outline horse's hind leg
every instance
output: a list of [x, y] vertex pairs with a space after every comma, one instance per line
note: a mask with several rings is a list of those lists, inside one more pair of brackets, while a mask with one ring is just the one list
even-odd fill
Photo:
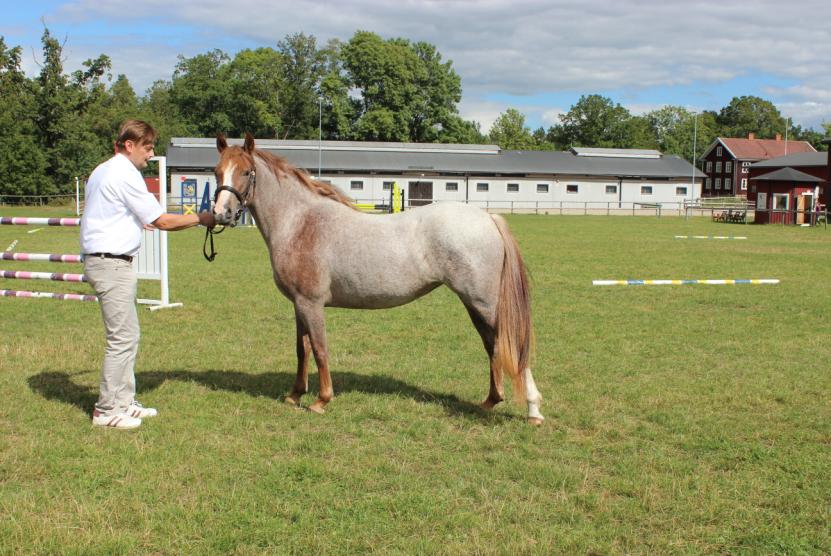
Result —
[[308, 390], [308, 369], [309, 357], [311, 353], [311, 343], [307, 327], [295, 310], [296, 324], [296, 342], [297, 364], [297, 372], [295, 382], [291, 392], [285, 398], [285, 402], [296, 406], [299, 405], [302, 397]]
[[486, 399], [482, 402], [481, 407], [485, 409], [490, 409], [499, 403], [504, 400], [504, 391], [502, 381], [502, 374], [496, 366], [495, 349], [495, 329], [487, 321], [477, 309], [466, 305], [468, 312], [475, 327], [479, 333], [486, 351], [488, 355], [490, 364], [490, 384], [489, 393]]
[[310, 411], [322, 414], [326, 405], [333, 399], [333, 388], [328, 363], [328, 355], [323, 306], [310, 302], [303, 302], [298, 299], [295, 303], [296, 313], [308, 332], [308, 337], [318, 370], [320, 383], [318, 399], [309, 407]]

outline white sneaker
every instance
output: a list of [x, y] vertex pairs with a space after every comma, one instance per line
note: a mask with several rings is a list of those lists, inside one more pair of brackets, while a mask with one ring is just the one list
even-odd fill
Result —
[[157, 416], [158, 414], [157, 410], [153, 408], [147, 408], [137, 401], [133, 400], [131, 404], [125, 411], [126, 414], [132, 417], [140, 419]]
[[125, 413], [111, 414], [108, 415], [103, 413], [96, 409], [93, 413], [92, 421], [93, 425], [105, 427], [109, 427], [119, 429], [133, 429], [139, 427], [141, 424], [141, 419], [133, 417]]

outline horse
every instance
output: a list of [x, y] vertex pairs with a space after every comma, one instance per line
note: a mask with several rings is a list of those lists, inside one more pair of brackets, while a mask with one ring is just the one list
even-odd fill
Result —
[[394, 214], [367, 214], [356, 209], [351, 200], [332, 184], [312, 179], [307, 173], [274, 154], [256, 148], [254, 137], [248, 132], [242, 146], [229, 146], [223, 134], [217, 136], [218, 163], [215, 169], [217, 186], [213, 211], [218, 225], [235, 226], [245, 206], [252, 214], [268, 249], [276, 288], [293, 303], [296, 326], [297, 371], [293, 387], [283, 400], [298, 408], [308, 389], [308, 366], [311, 352], [319, 372], [319, 394], [308, 410], [321, 415], [334, 396], [330, 373], [324, 313], [324, 307], [367, 309], [390, 308], [408, 303], [445, 284], [460, 298], [480, 336], [490, 363], [490, 391], [480, 406], [489, 410], [503, 400], [503, 371], [512, 379], [515, 401], [527, 400], [528, 423], [541, 426], [544, 418], [540, 411], [541, 397], [529, 368], [533, 342], [528, 275], [516, 241], [503, 218], [463, 203], [435, 203]]

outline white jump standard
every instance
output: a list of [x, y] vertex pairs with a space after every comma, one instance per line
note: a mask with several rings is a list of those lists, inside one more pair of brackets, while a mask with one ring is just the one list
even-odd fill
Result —
[[779, 284], [779, 279], [693, 279], [671, 280], [659, 280], [593, 280], [591, 285], [600, 286], [615, 286], [619, 285], [630, 286], [655, 285], [737, 285], [750, 284], [754, 285], [769, 284]]

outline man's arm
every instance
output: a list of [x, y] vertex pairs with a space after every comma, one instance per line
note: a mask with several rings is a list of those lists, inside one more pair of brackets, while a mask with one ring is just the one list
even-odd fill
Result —
[[214, 227], [216, 224], [214, 216], [212, 212], [208, 211], [197, 214], [180, 214], [164, 213], [152, 222], [152, 226], [159, 229], [167, 231], [176, 231], [186, 229], [200, 224], [207, 227]]

